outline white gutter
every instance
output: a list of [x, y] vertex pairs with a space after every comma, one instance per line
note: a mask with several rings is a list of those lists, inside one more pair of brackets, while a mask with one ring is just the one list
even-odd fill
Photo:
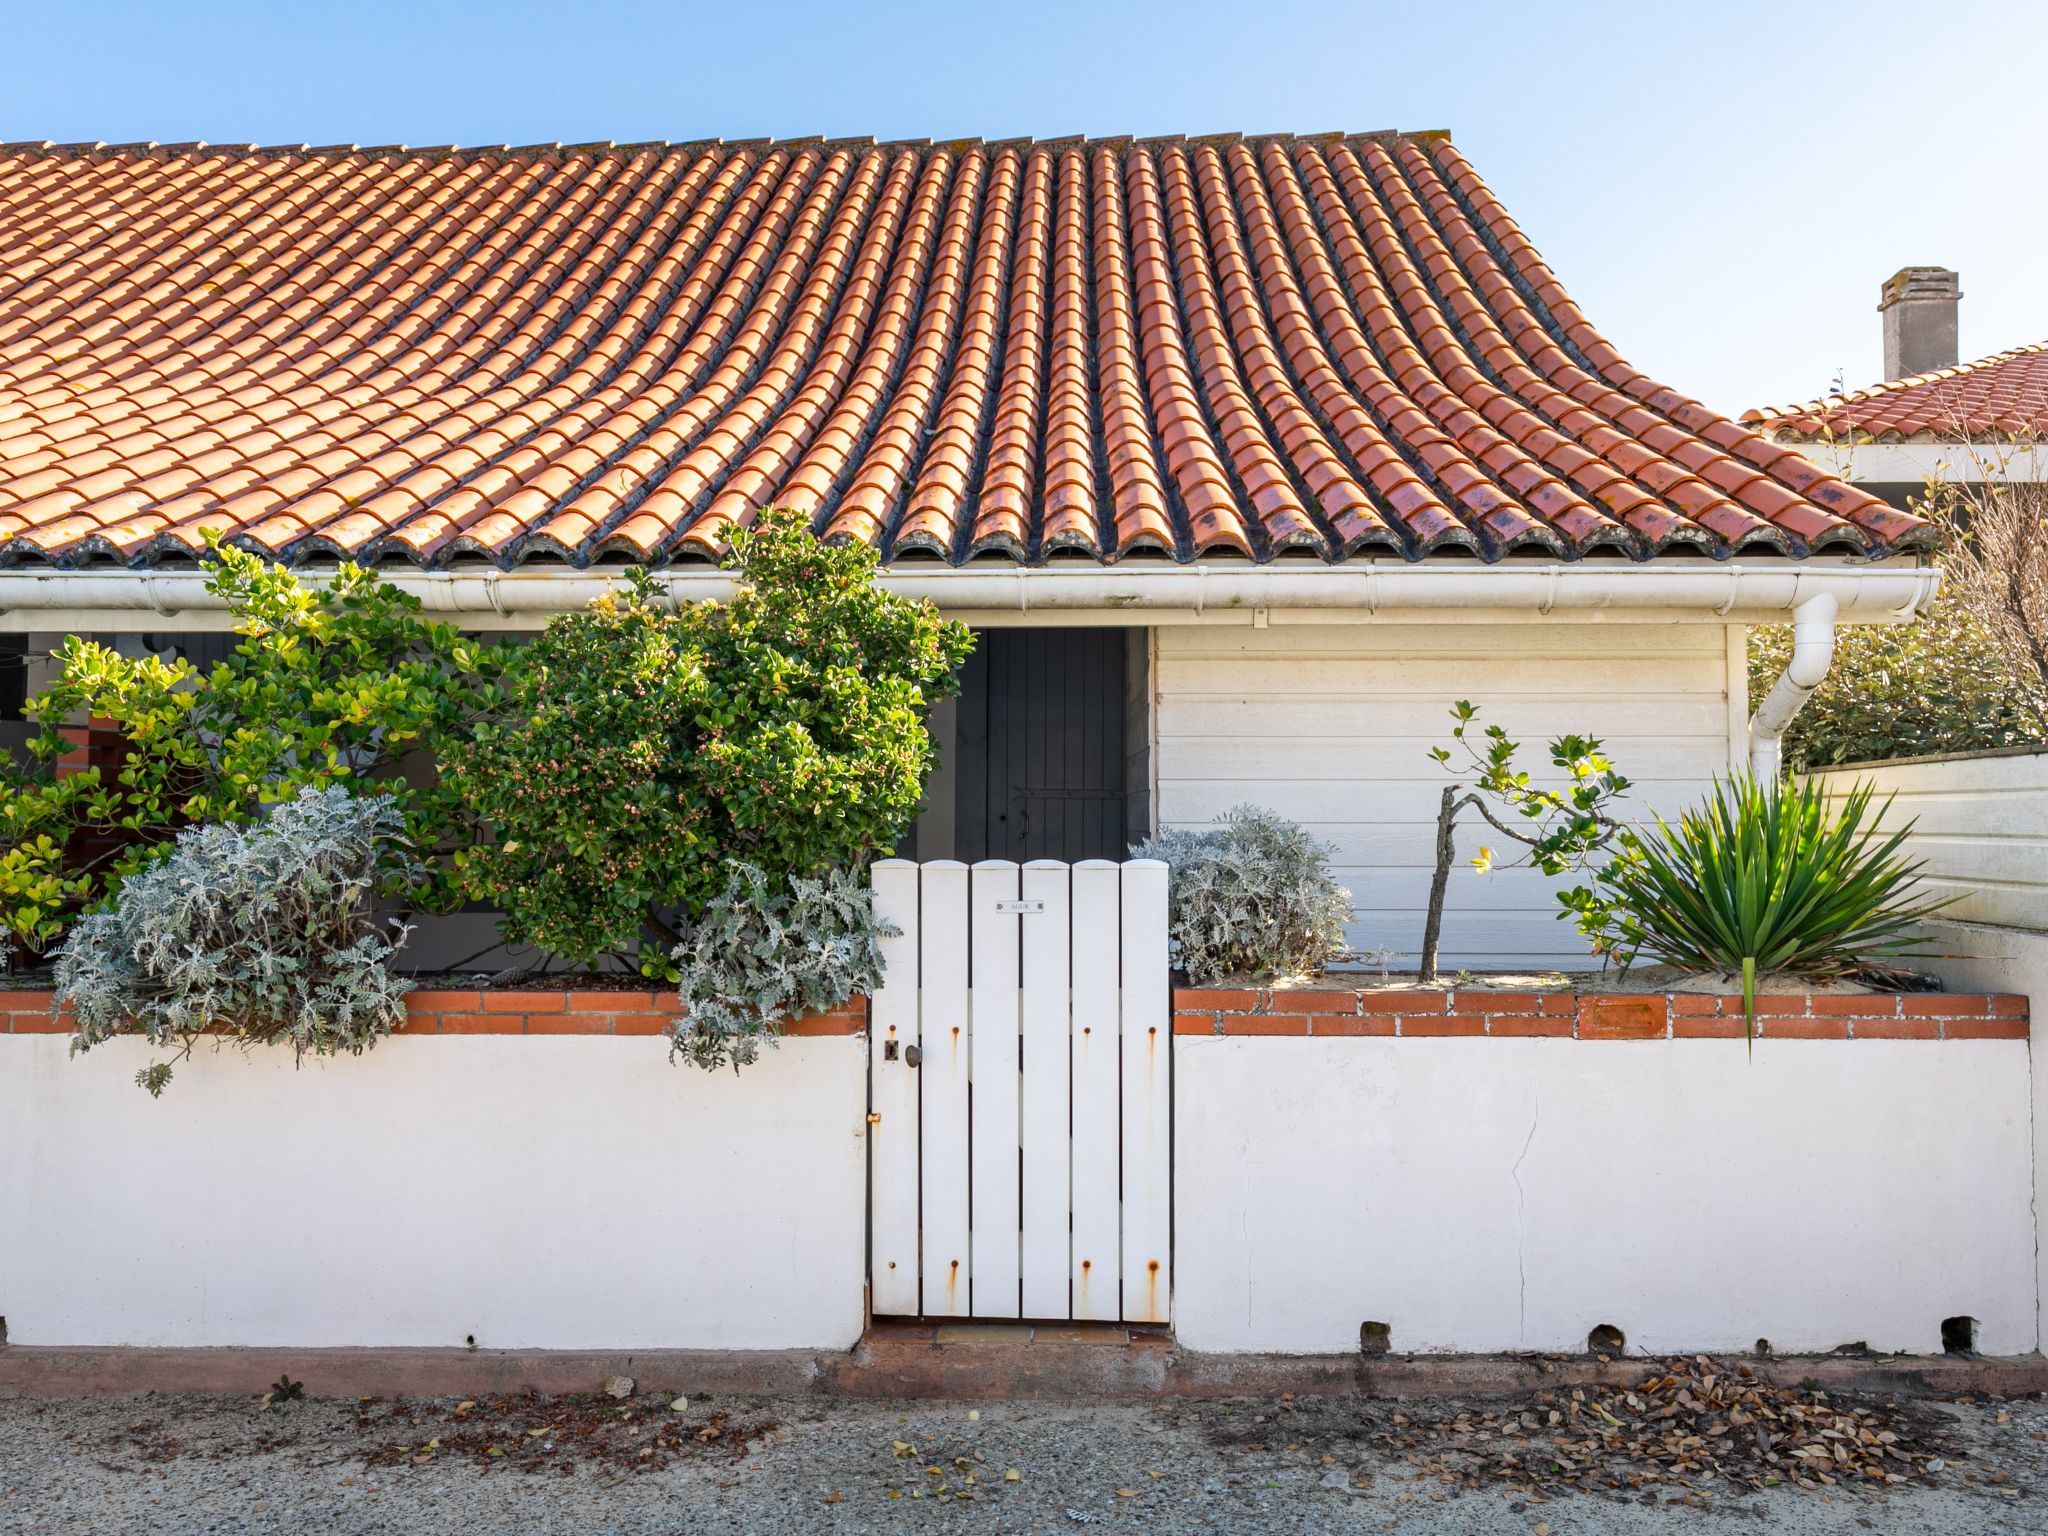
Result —
[[1833, 657], [1839, 602], [1832, 592], [1822, 592], [1802, 602], [1794, 612], [1794, 640], [1791, 658], [1751, 718], [1749, 730], [1751, 770], [1758, 782], [1775, 786], [1780, 773], [1784, 732], [1827, 674]]
[[[1355, 561], [1339, 566], [1130, 564], [1112, 567], [890, 567], [880, 575], [883, 587], [905, 596], [928, 599], [950, 614], [1014, 623], [1028, 613], [1042, 622], [1155, 623], [1179, 618], [1252, 619], [1264, 611], [1313, 610], [1319, 622], [1355, 618], [1465, 616], [1582, 618], [1685, 611], [1730, 623], [1773, 622], [1824, 595], [1846, 622], [1903, 622], [1932, 600], [1940, 577], [1935, 569], [1904, 562], [1874, 565], [1798, 562], [1644, 565], [1613, 563], [1466, 565]], [[223, 603], [207, 590], [204, 572], [16, 570], [0, 572], [0, 631], [123, 632], [219, 628]], [[419, 597], [428, 611], [483, 630], [534, 628], [552, 614], [582, 609], [601, 590], [619, 584], [610, 572], [384, 571], [386, 581]], [[736, 584], [725, 572], [685, 568], [656, 576], [677, 603], [729, 597]], [[310, 584], [332, 573], [315, 568], [299, 573]]]

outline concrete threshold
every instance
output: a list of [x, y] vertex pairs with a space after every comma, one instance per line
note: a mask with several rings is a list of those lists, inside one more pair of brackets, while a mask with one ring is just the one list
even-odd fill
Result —
[[[1588, 1385], [1633, 1386], [1655, 1359], [1546, 1355], [1342, 1355], [1214, 1354], [1182, 1349], [1163, 1331], [1098, 1325], [991, 1325], [878, 1324], [851, 1351], [654, 1349], [606, 1351], [379, 1348], [0, 1346], [0, 1393], [55, 1398], [137, 1393], [259, 1395], [286, 1374], [318, 1397], [468, 1396], [529, 1390], [547, 1394], [594, 1392], [613, 1375], [632, 1377], [640, 1389], [842, 1399], [1016, 1399], [1125, 1400], [1158, 1397], [1323, 1396], [1488, 1398]], [[1767, 1382], [1846, 1392], [1929, 1396], [2048, 1393], [2048, 1359], [2037, 1353], [2013, 1357], [1839, 1355], [1724, 1358], [1749, 1365]]]

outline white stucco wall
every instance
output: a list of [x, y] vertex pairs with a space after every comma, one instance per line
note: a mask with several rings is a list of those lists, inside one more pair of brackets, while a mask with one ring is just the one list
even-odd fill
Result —
[[131, 1083], [150, 1054], [127, 1041], [69, 1060], [65, 1035], [0, 1035], [0, 1313], [15, 1344], [424, 1345], [503, 1347], [847, 1347], [862, 1331], [865, 1264], [865, 1041], [859, 1037], [791, 1038], [738, 1076], [667, 1064], [661, 1040], [643, 1037], [398, 1036], [361, 1057], [294, 1067], [289, 1052], [198, 1052], [156, 1102]]
[[[1450, 744], [1452, 702], [1467, 698], [1523, 744], [1518, 766], [1553, 780], [1546, 743], [1567, 732], [1601, 738], [1619, 770], [1635, 781], [1627, 814], [1675, 813], [1746, 752], [1746, 670], [1740, 665], [1742, 629], [1716, 623], [1300, 624], [1276, 614], [1272, 626], [1163, 626], [1156, 632], [1155, 691], [1157, 817], [1163, 826], [1199, 826], [1239, 803], [1252, 802], [1304, 824], [1336, 848], [1337, 873], [1355, 896], [1354, 945], [1386, 945], [1411, 956], [1420, 945], [1440, 792], [1453, 778], [1427, 755], [1430, 747]], [[1570, 924], [1556, 920], [1555, 883], [1528, 869], [1500, 868], [1483, 877], [1464, 862], [1485, 842], [1508, 864], [1515, 849], [1468, 812], [1447, 897], [1442, 962], [1447, 969], [1507, 966], [1588, 967], [1594, 963]]]
[[[2015, 993], [2031, 998], [2033, 1042], [2039, 1042], [2048, 1023], [2048, 928], [2029, 929], [1970, 923], [1936, 922], [1926, 925], [1931, 955], [1912, 962], [1940, 975], [1949, 989]], [[2037, 1132], [2033, 1142], [2037, 1221], [2048, 1197], [2048, 1136]], [[2048, 1340], [2048, 1243], [2037, 1244], [2037, 1291], [2042, 1339]], [[2031, 1086], [2035, 1127], [2048, 1126], [2048, 1072], [2035, 1072]], [[2048, 926], [2048, 902], [2044, 902], [2035, 920]]]
[[[1926, 865], [1922, 881], [1927, 894], [1954, 900], [1941, 919], [1925, 924], [1926, 953], [1911, 962], [1940, 976], [1951, 990], [2017, 993], [2030, 997], [2035, 1041], [2048, 1026], [2048, 750], [1942, 757], [1829, 770], [1815, 776], [1836, 797], [1865, 781], [1893, 799], [1888, 826], [1915, 821], [1906, 852]], [[2048, 1136], [2035, 1137], [2037, 1208], [2048, 1207]], [[2034, 1123], [2048, 1126], [2048, 1073], [2034, 1075]], [[2037, 1294], [2048, 1307], [2048, 1243], [2039, 1253]]]
[[1176, 1329], [1193, 1349], [1305, 1352], [1357, 1349], [1362, 1321], [1387, 1322], [1396, 1351], [1580, 1350], [1595, 1324], [1621, 1327], [1632, 1350], [1747, 1350], [1761, 1337], [1779, 1351], [1824, 1350], [1859, 1341], [1878, 1349], [1938, 1353], [1943, 1318], [1974, 1316], [1986, 1353], [2027, 1352], [2037, 1342], [2028, 1052], [2024, 1041], [1759, 1041], [1753, 1061], [1736, 1040], [1586, 1042], [1558, 1039], [1260, 1039], [1184, 1036], [1176, 1040]]

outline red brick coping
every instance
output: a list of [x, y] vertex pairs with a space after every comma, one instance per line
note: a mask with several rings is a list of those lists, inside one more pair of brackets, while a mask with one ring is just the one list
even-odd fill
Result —
[[[1599, 993], [1472, 990], [1180, 989], [1174, 995], [1176, 1035], [1239, 1037], [1550, 1037], [1606, 1041], [1744, 1037], [1745, 1029], [1740, 997], [1676, 993]], [[1766, 1038], [1951, 1040], [2028, 1038], [2029, 1006], [2026, 997], [1928, 993], [1835, 996], [1798, 993], [1757, 998], [1757, 1034]]]
[[[408, 1021], [396, 1033], [411, 1035], [660, 1035], [679, 1015], [673, 992], [665, 990], [421, 990], [407, 994]], [[0, 1031], [15, 1033], [69, 1033], [72, 1027], [68, 1015], [52, 1018], [49, 991], [0, 990]], [[857, 1001], [843, 1010], [793, 1021], [783, 1032], [795, 1037], [856, 1035], [866, 1030], [866, 1004]]]
[[[1180, 988], [1174, 992], [1174, 1032], [1179, 1035], [1312, 1037], [1549, 1037], [1603, 1040], [1742, 1037], [1740, 998], [1691, 994], [1581, 994], [1558, 992]], [[667, 990], [420, 990], [407, 995], [408, 1019], [399, 1034], [659, 1036], [679, 1015]], [[1758, 1034], [1770, 1038], [1841, 1039], [2027, 1039], [2029, 1017], [2026, 997], [1965, 994], [1887, 994], [1853, 997], [1784, 994], [1758, 998]], [[69, 1016], [52, 1017], [47, 990], [0, 990], [0, 1033], [70, 1033]], [[865, 1002], [857, 1001], [844, 1009], [795, 1021], [783, 1032], [794, 1037], [851, 1036], [867, 1029]]]

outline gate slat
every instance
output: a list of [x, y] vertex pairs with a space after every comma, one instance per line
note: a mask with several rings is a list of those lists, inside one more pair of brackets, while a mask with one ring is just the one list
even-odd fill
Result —
[[1170, 1011], [1167, 936], [1167, 866], [1161, 861], [1138, 860], [1122, 866], [1122, 1015], [1121, 1019], [1123, 1184], [1122, 1265], [1123, 1316], [1126, 1321], [1167, 1322], [1170, 1299], [1171, 1155]]
[[1044, 859], [1025, 864], [1021, 879], [1022, 900], [1043, 902], [1044, 911], [1021, 917], [1022, 1055], [1021, 1140], [1022, 1146], [1022, 1315], [1033, 1318], [1069, 1317], [1070, 1281], [1070, 913], [1068, 865]]
[[1120, 1315], [1119, 1130], [1119, 936], [1121, 927], [1120, 868], [1114, 861], [1086, 860], [1072, 867], [1071, 1176], [1072, 1203], [1071, 1290], [1072, 1316], [1078, 1320], [1116, 1321]]
[[901, 930], [900, 936], [882, 939], [883, 979], [872, 995], [869, 1036], [870, 1068], [869, 1109], [876, 1118], [869, 1128], [871, 1184], [871, 1310], [878, 1315], [916, 1315], [919, 1310], [919, 1077], [905, 1059], [904, 1050], [919, 1043], [919, 875], [916, 863], [892, 859], [874, 863], [871, 873], [876, 915]]
[[980, 1318], [1020, 1317], [1020, 916], [996, 911], [998, 903], [1019, 901], [1020, 869], [1012, 860], [977, 861], [971, 870], [970, 947], [971, 1084], [972, 1312]]
[[966, 1317], [970, 1306], [969, 1080], [968, 913], [968, 866], [958, 861], [931, 861], [920, 866], [920, 1064], [915, 1073], [919, 1083], [922, 1222], [920, 1311], [927, 1316]]

